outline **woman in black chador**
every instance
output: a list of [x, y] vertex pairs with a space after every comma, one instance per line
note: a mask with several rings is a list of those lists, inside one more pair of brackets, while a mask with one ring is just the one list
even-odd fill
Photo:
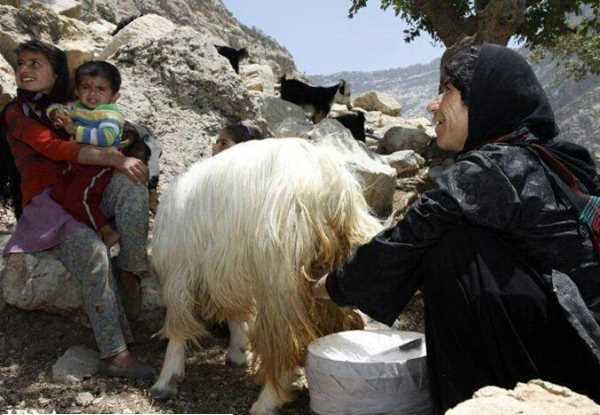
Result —
[[442, 149], [458, 151], [457, 162], [439, 177], [436, 189], [426, 193], [410, 208], [403, 220], [358, 249], [354, 257], [315, 284], [315, 295], [332, 298], [339, 305], [357, 307], [378, 321], [391, 325], [419, 287], [425, 294], [426, 331], [430, 384], [439, 413], [467, 399], [481, 386], [490, 385], [513, 388], [517, 382], [539, 378], [569, 387], [600, 401], [600, 264], [597, 241], [591, 230], [596, 211], [592, 208], [582, 215], [582, 202], [590, 202], [589, 195], [600, 195], [600, 180], [588, 151], [578, 145], [554, 140], [558, 133], [552, 110], [534, 73], [523, 57], [510, 49], [490, 44], [464, 51], [445, 66], [448, 81], [440, 100], [432, 104], [438, 144]]

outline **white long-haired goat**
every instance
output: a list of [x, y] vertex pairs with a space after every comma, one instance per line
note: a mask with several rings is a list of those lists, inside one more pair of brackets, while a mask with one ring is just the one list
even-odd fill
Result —
[[302, 365], [307, 345], [316, 338], [339, 330], [362, 327], [361, 317], [349, 310], [342, 310], [329, 301], [315, 300], [310, 293], [311, 276], [319, 276], [349, 256], [354, 247], [366, 242], [382, 229], [379, 221], [370, 214], [359, 184], [332, 150], [318, 147], [302, 139], [270, 139], [240, 144], [209, 159], [195, 164], [173, 184], [162, 197], [156, 221], [152, 250], [153, 265], [161, 280], [163, 298], [167, 307], [167, 316], [162, 332], [169, 340], [164, 364], [159, 378], [152, 389], [153, 396], [165, 398], [177, 392], [176, 382], [183, 379], [185, 342], [205, 333], [202, 320], [228, 321], [232, 334], [227, 359], [239, 364], [245, 363], [247, 340], [243, 322], [250, 322], [249, 341], [253, 356], [252, 362], [264, 384], [261, 394], [250, 410], [252, 414], [272, 414], [282, 404], [290, 399], [290, 388], [295, 370]]

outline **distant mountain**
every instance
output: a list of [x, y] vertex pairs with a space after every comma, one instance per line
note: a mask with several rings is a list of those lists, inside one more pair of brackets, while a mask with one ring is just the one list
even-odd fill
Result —
[[[548, 59], [533, 65], [535, 71], [547, 93], [555, 112], [564, 139], [583, 145], [600, 154], [600, 76], [592, 76], [578, 82], [557, 75], [557, 68]], [[439, 75], [439, 58], [426, 65], [414, 65], [406, 67], [372, 72], [342, 72], [330, 75], [313, 75], [308, 77], [314, 85], [330, 85], [343, 78], [351, 83], [353, 97], [369, 90], [375, 90], [393, 95], [403, 106], [403, 116], [410, 117], [428, 116], [425, 109], [428, 100], [437, 94]]]

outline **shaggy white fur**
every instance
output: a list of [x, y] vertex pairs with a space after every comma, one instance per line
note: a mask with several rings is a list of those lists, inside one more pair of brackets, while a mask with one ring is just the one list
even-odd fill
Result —
[[[312, 278], [320, 276], [348, 257], [356, 246], [366, 242], [382, 229], [381, 224], [369, 211], [358, 182], [343, 165], [334, 150], [322, 148], [300, 139], [270, 139], [240, 144], [193, 166], [173, 183], [161, 199], [156, 220], [152, 251], [152, 262], [161, 280], [163, 298], [167, 307], [167, 315], [162, 334], [170, 339], [161, 376], [152, 389], [155, 396], [174, 394], [172, 377], [183, 377], [183, 342], [205, 334], [201, 320], [252, 321], [249, 336], [254, 365], [266, 386], [250, 411], [254, 414], [271, 414], [283, 403], [290, 399], [289, 390], [295, 369], [302, 365], [308, 343], [321, 336], [344, 329], [362, 327], [362, 321], [355, 312], [340, 309], [329, 301], [316, 300], [310, 293]], [[245, 329], [241, 323], [232, 328], [232, 341], [228, 355], [237, 364], [246, 356]]]

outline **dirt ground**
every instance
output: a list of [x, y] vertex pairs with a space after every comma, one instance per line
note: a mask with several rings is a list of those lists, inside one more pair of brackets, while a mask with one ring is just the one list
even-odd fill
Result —
[[[256, 384], [249, 370], [241, 368], [231, 368], [225, 365], [226, 333], [213, 332], [214, 337], [203, 340], [201, 348], [193, 348], [186, 358], [186, 379], [180, 388], [178, 398], [167, 402], [154, 401], [149, 395], [150, 381], [135, 381], [113, 378], [92, 377], [76, 385], [57, 384], [52, 381], [52, 366], [70, 346], [82, 345], [95, 350], [94, 338], [91, 330], [64, 317], [37, 312], [22, 311], [7, 305], [0, 313], [0, 413], [14, 412], [63, 413], [185, 413], [246, 414], [260, 391], [260, 385]], [[155, 368], [160, 369], [167, 341], [151, 337], [161, 325], [162, 316], [158, 314], [154, 320], [132, 323], [138, 343], [132, 348], [133, 352]], [[398, 328], [422, 330], [422, 303], [418, 295], [398, 323]], [[304, 389], [299, 392], [297, 399], [283, 408], [281, 414], [310, 414], [308, 389]], [[81, 397], [87, 391], [93, 399]]]

